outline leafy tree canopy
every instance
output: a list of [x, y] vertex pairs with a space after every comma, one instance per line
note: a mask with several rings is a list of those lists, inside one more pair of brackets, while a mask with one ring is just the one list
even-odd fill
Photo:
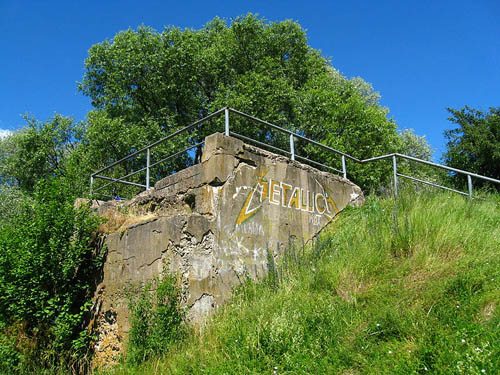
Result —
[[[230, 24], [217, 17], [198, 30], [167, 27], [162, 33], [146, 27], [120, 32], [112, 39], [93, 45], [85, 62], [86, 73], [78, 88], [89, 97], [97, 111], [103, 112], [108, 121], [119, 120], [130, 134], [137, 133], [135, 146], [140, 147], [157, 139], [159, 133], [169, 133], [227, 105], [301, 133], [362, 158], [396, 150], [399, 142], [394, 122], [387, 117], [388, 111], [379, 105], [379, 97], [368, 83], [359, 78], [347, 79], [331, 66], [330, 61], [308, 45], [305, 31], [296, 22], [288, 21], [269, 23], [253, 14], [234, 19]], [[286, 145], [287, 139], [250, 125], [247, 121], [231, 119], [232, 129], [248, 136], [278, 145]], [[368, 166], [348, 166], [351, 174], [357, 182], [367, 185], [378, 183], [383, 170]], [[304, 156], [315, 156], [340, 168], [340, 158], [298, 145], [298, 151]], [[204, 134], [199, 129], [177, 143], [196, 143]], [[95, 122], [90, 124], [89, 131], [100, 125]]]
[[[495, 108], [493, 107], [486, 111], [481, 111], [466, 106], [459, 110], [447, 108], [451, 115], [448, 119], [459, 127], [445, 131], [444, 135], [447, 140], [447, 151], [444, 155], [444, 159], [447, 165], [457, 168], [466, 170], [490, 177], [500, 179], [500, 107]], [[455, 175], [456, 181], [462, 181], [463, 176]], [[481, 180], [475, 180], [475, 184], [481, 184]]]
[[[425, 137], [416, 134], [413, 129], [404, 129], [399, 133], [400, 143], [399, 153], [420, 159], [430, 161], [432, 160], [433, 152]], [[398, 164], [398, 171], [400, 172], [426, 181], [438, 183], [447, 178], [443, 170], [434, 167], [423, 165], [419, 163], [405, 159], [399, 159]], [[414, 187], [423, 188], [425, 185], [413, 183]], [[399, 183], [410, 182], [400, 178]]]
[[401, 147], [399, 152], [406, 155], [425, 160], [429, 161], [432, 159], [433, 151], [426, 139], [425, 136], [420, 136], [414, 133], [414, 129], [403, 129], [400, 134]]
[[20, 187], [23, 191], [32, 192], [36, 184], [44, 178], [67, 175], [68, 171], [68, 159], [78, 144], [78, 139], [81, 138], [82, 130], [79, 124], [75, 124], [72, 119], [55, 113], [54, 117], [43, 123], [29, 116], [23, 116], [27, 123], [25, 127], [0, 141], [0, 181], [7, 185]]

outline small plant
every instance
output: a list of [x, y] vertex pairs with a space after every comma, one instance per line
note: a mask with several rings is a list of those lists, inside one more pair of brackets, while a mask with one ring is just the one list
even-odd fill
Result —
[[184, 333], [182, 324], [185, 316], [185, 311], [180, 305], [181, 290], [176, 284], [176, 280], [174, 276], [164, 272], [160, 278], [155, 278], [137, 291], [138, 293], [134, 295], [130, 294], [130, 300], [129, 309], [131, 313], [131, 329], [129, 334], [128, 351], [128, 360], [133, 363], [140, 363], [153, 356], [164, 354], [169, 349], [170, 345], [183, 336]]
[[274, 257], [273, 251], [268, 248], [267, 249], [267, 254], [266, 252], [267, 262], [267, 268], [268, 272], [267, 279], [268, 284], [274, 289], [277, 289], [279, 286], [279, 275], [276, 263]]

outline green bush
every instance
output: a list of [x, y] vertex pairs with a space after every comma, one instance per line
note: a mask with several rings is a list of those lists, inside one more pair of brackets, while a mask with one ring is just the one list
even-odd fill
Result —
[[182, 325], [184, 318], [184, 311], [180, 306], [180, 288], [176, 286], [176, 281], [174, 277], [164, 272], [161, 279], [156, 277], [137, 292], [133, 290], [130, 294], [131, 329], [129, 334], [128, 351], [128, 358], [131, 363], [139, 363], [153, 356], [157, 356], [166, 352], [172, 344], [183, 335]]
[[30, 198], [26, 195], [18, 188], [0, 184], [0, 226], [6, 225], [20, 215], [23, 207]]
[[18, 217], [14, 218], [0, 228], [0, 323], [4, 326], [17, 325], [19, 330], [10, 333], [2, 328], [2, 336], [25, 335], [25, 343], [16, 347], [3, 345], [0, 340], [0, 362], [10, 363], [11, 368], [16, 362], [23, 361], [19, 373], [30, 373], [30, 369], [41, 369], [37, 372], [42, 374], [43, 368], [52, 371], [60, 365], [78, 367], [77, 362], [87, 351], [90, 338], [86, 330], [85, 321], [95, 277], [99, 272], [102, 262], [101, 256], [95, 246], [95, 232], [100, 219], [91, 215], [87, 208], [74, 208], [70, 185], [63, 178], [45, 180], [37, 185], [32, 200], [26, 202]]

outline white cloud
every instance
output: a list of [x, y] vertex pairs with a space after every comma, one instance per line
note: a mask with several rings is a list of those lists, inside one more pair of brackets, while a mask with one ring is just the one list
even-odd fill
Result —
[[0, 139], [8, 136], [13, 133], [11, 132], [13, 131], [3, 129], [0, 129]]

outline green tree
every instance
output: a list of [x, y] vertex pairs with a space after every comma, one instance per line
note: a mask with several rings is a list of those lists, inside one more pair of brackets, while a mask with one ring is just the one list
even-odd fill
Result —
[[[107, 40], [92, 47], [85, 62], [86, 72], [79, 88], [84, 94], [89, 96], [96, 110], [103, 112], [109, 121], [119, 120], [132, 133], [139, 134], [134, 145], [128, 144], [129, 151], [139, 148], [156, 139], [160, 133], [167, 134], [227, 105], [303, 134], [361, 158], [395, 151], [398, 144], [396, 125], [388, 116], [388, 111], [379, 105], [378, 96], [369, 84], [359, 78], [347, 79], [332, 67], [330, 61], [308, 45], [305, 31], [294, 21], [270, 22], [250, 14], [235, 19], [229, 24], [217, 17], [198, 30], [167, 27], [161, 34], [148, 27], [120, 32], [111, 40]], [[277, 146], [287, 147], [287, 137], [253, 125], [246, 120], [231, 117], [231, 127], [234, 131]], [[349, 165], [349, 175], [367, 188], [379, 183], [381, 177], [386, 171], [380, 167]], [[209, 124], [209, 129], [196, 129], [175, 141], [176, 147], [199, 142], [208, 131], [222, 130], [222, 118]], [[297, 150], [301, 155], [315, 157], [339, 169], [340, 159], [298, 143]], [[180, 165], [172, 165], [157, 173], [160, 177]], [[186, 158], [182, 163], [191, 163], [194, 159]], [[89, 127], [99, 127], [98, 123], [90, 123]], [[105, 149], [113, 149], [107, 140]]]
[[81, 136], [82, 130], [80, 124], [75, 124], [73, 119], [57, 114], [43, 123], [30, 116], [24, 116], [27, 123], [25, 127], [0, 141], [0, 182], [10, 186], [17, 186], [24, 191], [31, 193], [38, 182], [49, 177], [64, 176], [68, 175], [68, 159], [78, 144], [78, 140]]
[[[78, 185], [78, 190], [84, 193], [88, 192], [89, 182], [89, 176], [98, 169], [118, 160], [166, 135], [156, 122], [151, 121], [145, 126], [135, 123], [128, 123], [120, 117], [111, 117], [103, 110], [93, 110], [88, 113], [85, 121], [81, 124], [82, 132], [78, 145], [69, 156], [67, 162], [67, 172]], [[115, 178], [119, 178], [146, 166], [145, 153], [120, 164], [103, 174]], [[180, 169], [190, 165], [195, 161], [187, 155], [183, 155], [162, 164], [152, 170], [152, 177], [159, 179], [168, 175], [171, 171]], [[174, 147], [177, 147], [176, 151], [185, 146], [182, 141], [168, 144], [161, 144], [151, 150], [151, 161], [157, 161], [174, 152]], [[133, 196], [142, 190], [137, 188], [115, 184], [113, 193], [126, 196]], [[144, 184], [146, 171], [143, 171], [135, 175], [128, 177], [128, 181]], [[97, 180], [95, 187], [101, 186], [109, 182]]]
[[22, 211], [27, 199], [29, 199], [19, 188], [15, 187], [11, 187], [0, 183], [0, 226], [9, 222], [21, 215]]
[[433, 151], [426, 139], [425, 136], [420, 136], [414, 133], [414, 129], [403, 129], [399, 134], [401, 145], [399, 151], [400, 153], [427, 161], [431, 161], [433, 153]]
[[[489, 112], [477, 110], [466, 106], [459, 110], [447, 108], [451, 115], [448, 119], [459, 127], [450, 130], [446, 130], [444, 134], [447, 141], [447, 150], [444, 155], [444, 159], [447, 165], [457, 168], [466, 170], [493, 178], [500, 179], [500, 107], [490, 107]], [[453, 176], [454, 181], [459, 184], [463, 184], [465, 181], [464, 176], [458, 174]], [[474, 183], [478, 185], [483, 185], [484, 181], [476, 179]], [[500, 189], [498, 185], [495, 188]]]
[[[398, 151], [399, 153], [428, 161], [432, 161], [433, 151], [426, 139], [425, 136], [416, 135], [413, 129], [404, 129], [399, 134], [399, 139], [400, 145]], [[405, 159], [400, 159], [398, 162], [398, 168], [399, 172], [427, 181], [437, 183], [443, 183], [446, 179], [446, 173], [442, 170], [434, 167], [428, 166], [412, 161]], [[418, 183], [419, 188], [423, 188], [424, 185]], [[404, 181], [408, 182], [408, 180], [400, 179], [400, 183]]]

